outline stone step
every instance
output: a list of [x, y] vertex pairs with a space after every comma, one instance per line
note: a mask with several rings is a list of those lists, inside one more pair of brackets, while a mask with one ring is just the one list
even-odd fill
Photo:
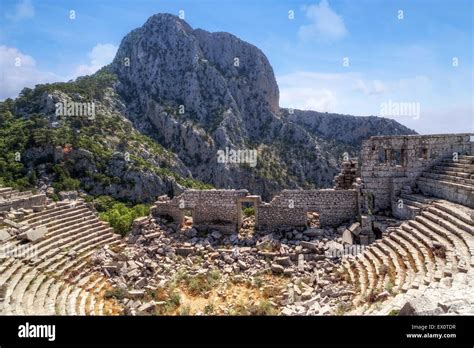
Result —
[[463, 163], [467, 161], [463, 160], [459, 160], [456, 162], [451, 159], [452, 160], [444, 160], [438, 163], [442, 166], [444, 167], [461, 168], [467, 171], [468, 172], [474, 172], [474, 164], [470, 163]]
[[112, 245], [117, 242], [116, 236], [111, 236], [106, 239], [102, 239], [96, 240], [87, 246], [82, 248], [81, 247], [77, 248], [82, 251], [78, 258], [77, 256], [75, 259], [69, 260], [66, 258], [61, 258], [60, 260], [48, 267], [48, 272], [55, 272], [54, 274], [57, 276], [61, 276], [61, 274], [78, 263], [82, 261], [85, 256], [83, 255], [89, 255], [89, 256], [93, 253], [98, 249], [104, 245]]
[[366, 257], [371, 264], [373, 268], [372, 269], [376, 276], [376, 282], [374, 285], [374, 291], [378, 293], [384, 290], [384, 285], [386, 281], [387, 277], [387, 273], [386, 271], [383, 275], [381, 272], [382, 264], [383, 264], [376, 253], [372, 251], [372, 248], [367, 248], [364, 253]]
[[76, 306], [77, 308], [77, 302], [80, 294], [83, 289], [79, 287], [75, 287], [73, 286], [72, 285], [73, 289], [70, 293], [69, 291], [68, 297], [66, 301], [67, 302], [66, 309], [66, 314], [72, 316], [77, 315]]
[[443, 201], [433, 202], [433, 206], [447, 213], [460, 220], [460, 222], [464, 223], [458, 226], [462, 228], [467, 225], [470, 228], [464, 229], [468, 232], [474, 236], [473, 225], [474, 227], [474, 220], [471, 216], [472, 210], [466, 207], [455, 204], [450, 202]]
[[461, 236], [461, 230], [454, 225], [449, 222], [444, 220], [436, 215], [428, 211], [423, 211], [420, 217], [421, 219], [425, 218], [432, 222], [431, 229], [448, 239], [453, 246], [455, 252], [458, 257], [458, 261], [461, 261], [462, 258], [465, 264], [461, 270], [462, 265], [458, 265], [460, 271], [467, 271], [466, 267], [469, 268], [471, 264], [471, 251], [470, 246]]
[[32, 225], [43, 220], [49, 219], [51, 217], [56, 217], [61, 215], [61, 214], [70, 212], [75, 210], [82, 206], [82, 204], [78, 204], [74, 207], [68, 205], [64, 205], [52, 204], [47, 206], [45, 210], [38, 212], [33, 213], [25, 217], [21, 224], [25, 224]]
[[434, 276], [437, 268], [436, 261], [433, 254], [431, 250], [427, 249], [425, 244], [415, 237], [408, 233], [403, 229], [401, 228], [395, 233], [405, 239], [408, 242], [416, 249], [419, 256], [419, 259], [421, 262], [419, 266], [423, 269], [424, 275], [424, 279], [423, 284], [427, 285], [432, 282], [435, 281]]
[[451, 170], [451, 168], [439, 169], [439, 167], [437, 167], [438, 169], [433, 168], [429, 170], [430, 173], [434, 173], [443, 175], [447, 175], [457, 177], [469, 179], [473, 179], [474, 177], [474, 175], [473, 174], [461, 171], [459, 171]]
[[51, 287], [53, 287], [56, 281], [54, 278], [51, 277], [44, 281], [35, 295], [35, 297], [33, 307], [33, 311], [32, 315], [50, 315], [55, 314], [55, 312], [51, 313], [51, 312], [46, 311], [45, 306], [47, 302], [47, 297], [49, 293]]
[[[473, 191], [473, 187], [472, 185], [464, 184], [459, 184], [454, 182], [441, 180], [437, 180], [421, 176], [417, 179], [417, 184], [424, 183], [422, 184], [431, 185], [437, 187], [440, 185], [444, 185], [452, 188], [455, 189], [471, 192]], [[440, 197], [443, 198], [445, 197]]]
[[[436, 180], [442, 181], [446, 181], [450, 182], [469, 186], [473, 186], [474, 184], [474, 180], [469, 178], [458, 176], [454, 176], [446, 174], [441, 174], [438, 172], [440, 171], [436, 172], [427, 171], [422, 173], [422, 177], [429, 178]], [[464, 173], [468, 176], [470, 176], [470, 174]]]
[[473, 232], [471, 226], [463, 222], [456, 217], [438, 208], [434, 207], [429, 207], [426, 212], [437, 216], [441, 219], [439, 225], [440, 225], [462, 240], [465, 245], [470, 251], [471, 256], [473, 255], [474, 247], [474, 236], [470, 233]]
[[14, 274], [22, 267], [24, 267], [24, 265], [20, 260], [14, 259], [13, 260], [13, 261], [6, 266], [6, 267], [0, 274], [0, 286], [1, 286], [7, 283]]
[[71, 285], [66, 283], [65, 283], [63, 288], [61, 290], [56, 302], [57, 306], [56, 311], [56, 315], [67, 315], [67, 301], [69, 294], [73, 289]]
[[15, 315], [24, 315], [26, 310], [27, 302], [26, 294], [27, 290], [36, 279], [39, 275], [39, 272], [35, 269], [30, 269], [28, 273], [24, 274], [20, 281], [18, 282], [16, 287], [12, 291], [12, 300], [15, 305], [14, 310]]
[[31, 286], [28, 290], [25, 297], [25, 313], [29, 315], [35, 314], [34, 313], [34, 302], [35, 304], [36, 297], [42, 285], [48, 278], [46, 274], [42, 273], [40, 273], [36, 279], [34, 281]]
[[400, 291], [405, 292], [410, 289], [415, 277], [415, 273], [412, 268], [407, 256], [407, 251], [403, 247], [399, 245], [392, 239], [389, 239], [387, 236], [381, 239], [381, 244], [384, 244], [391, 248], [394, 251], [398, 261], [399, 265], [405, 274], [404, 282], [401, 284]]
[[442, 278], [436, 276], [440, 274], [440, 273], [445, 267], [446, 261], [433, 253], [433, 240], [412, 226], [408, 223], [403, 223], [400, 227], [405, 231], [412, 237], [418, 241], [425, 246], [426, 251], [428, 255], [428, 260], [429, 258], [434, 266], [433, 274], [434, 281], [438, 281]]
[[67, 253], [81, 251], [80, 246], [86, 246], [99, 240], [113, 236], [108, 227], [101, 226], [92, 230], [87, 230], [77, 235], [77, 238], [71, 237], [64, 240], [56, 243], [56, 247], [51, 249], [45, 254], [42, 257], [39, 262], [35, 262], [39, 268], [44, 269], [51, 264], [51, 263], [55, 258], [58, 254], [60, 258], [64, 258]]
[[394, 232], [387, 237], [392, 241], [394, 241], [394, 245], [400, 245], [404, 253], [402, 255], [408, 262], [410, 266], [409, 270], [413, 272], [413, 277], [410, 284], [412, 288], [417, 288], [423, 283], [426, 276], [427, 275], [425, 271], [424, 262], [420, 260], [420, 256], [417, 251], [409, 242], [402, 238]]
[[368, 288], [369, 292], [375, 291], [378, 280], [378, 279], [376, 271], [374, 266], [371, 262], [367, 257], [365, 252], [360, 255], [359, 260], [364, 268], [368, 277]]
[[6, 294], [5, 292], [4, 306], [5, 314], [10, 315], [14, 314], [14, 307], [16, 298], [16, 294], [14, 291], [17, 285], [23, 277], [23, 275], [31, 269], [23, 264], [12, 274], [7, 284]]
[[345, 272], [349, 275], [350, 280], [352, 284], [355, 284], [356, 280], [356, 276], [355, 276], [353, 271], [352, 270], [350, 262], [348, 262], [344, 257], [341, 262], [341, 266], [344, 267]]
[[44, 300], [44, 311], [49, 315], [55, 315], [56, 311], [56, 307], [59, 302], [58, 298], [61, 288], [66, 285], [63, 281], [57, 280], [50, 286], [45, 302]]
[[59, 220], [55, 220], [51, 222], [46, 226], [48, 230], [46, 234], [47, 237], [51, 237], [61, 233], [63, 231], [68, 227], [80, 222], [89, 221], [96, 221], [98, 220], [94, 213], [89, 210], [85, 209], [76, 211], [63, 219]]
[[39, 264], [42, 260], [51, 256], [58, 252], [59, 249], [64, 249], [69, 247], [76, 241], [82, 240], [82, 238], [90, 236], [96, 233], [108, 230], [109, 229], [98, 221], [93, 224], [86, 222], [69, 231], [66, 233], [44, 241], [44, 242], [38, 245], [38, 249], [36, 255], [36, 261], [33, 261], [34, 264]]
[[[387, 274], [387, 279], [392, 282], [392, 291], [397, 291], [404, 276], [399, 272], [401, 272], [394, 263], [395, 261], [389, 251], [380, 246], [380, 243], [376, 242], [372, 243], [370, 248], [373, 253], [377, 254], [382, 261], [381, 263], [387, 266], [388, 269]], [[385, 286], [389, 283], [387, 282], [383, 285]]]
[[417, 241], [408, 236], [404, 233], [402, 229], [397, 229], [396, 231], [390, 234], [390, 238], [391, 237], [397, 240], [398, 244], [403, 244], [410, 253], [410, 261], [414, 262], [417, 271], [426, 274], [427, 270], [426, 263], [430, 261], [425, 260], [426, 256], [422, 249], [423, 249], [423, 246], [420, 246]]
[[453, 248], [453, 246], [449, 240], [435, 232], [431, 228], [432, 223], [419, 216], [414, 219], [407, 222], [418, 231], [428, 237], [434, 242], [444, 245], [446, 248], [446, 260], [445, 269], [442, 271], [448, 275], [452, 271], [452, 267], [457, 266], [457, 262]]

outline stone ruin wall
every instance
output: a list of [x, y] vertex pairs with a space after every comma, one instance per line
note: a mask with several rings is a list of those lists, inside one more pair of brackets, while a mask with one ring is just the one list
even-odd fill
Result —
[[456, 152], [462, 155], [469, 155], [474, 153], [474, 144], [471, 140], [470, 134], [448, 134], [446, 135], [420, 135], [398, 136], [376, 136], [364, 141], [361, 153], [361, 178], [363, 183], [364, 207], [363, 213], [367, 213], [369, 209], [374, 213], [385, 210], [390, 210], [394, 198], [399, 194], [402, 187], [407, 186], [414, 187], [416, 180], [422, 172], [428, 169], [440, 161]]
[[321, 226], [336, 226], [349, 221], [354, 220], [358, 217], [357, 200], [357, 190], [344, 190], [324, 189], [322, 190], [284, 190], [269, 203], [263, 203], [258, 208], [258, 213], [257, 220], [259, 228], [274, 228], [282, 226], [306, 226], [307, 212], [318, 212]]
[[197, 230], [212, 228], [229, 233], [234, 232], [241, 222], [242, 202], [254, 202], [256, 219], [256, 227], [260, 229], [271, 229], [286, 226], [294, 227], [306, 226], [307, 212], [318, 212], [321, 226], [336, 225], [356, 219], [358, 214], [357, 196], [357, 190], [341, 190], [327, 189], [325, 190], [284, 190], [269, 203], [262, 202], [261, 197], [249, 195], [247, 190], [188, 190], [172, 199], [161, 197], [152, 209], [152, 214], [156, 216], [169, 216], [179, 223], [183, 221], [185, 211], [192, 210], [193, 225]]
[[29, 192], [25, 192], [24, 194], [20, 193], [16, 195], [12, 195], [11, 197], [0, 197], [0, 212], [6, 212], [12, 209], [20, 209], [18, 208], [30, 209], [36, 206], [40, 206], [45, 204], [47, 200], [46, 195], [42, 194], [32, 194]]
[[216, 228], [224, 232], [232, 232], [237, 224], [239, 216], [237, 206], [240, 199], [245, 197], [249, 194], [247, 190], [186, 190], [184, 193], [171, 199], [165, 199], [157, 201], [152, 209], [152, 214], [156, 216], [170, 216], [175, 221], [179, 223], [183, 221], [185, 213], [188, 209], [192, 212], [193, 222], [193, 226], [198, 229]]

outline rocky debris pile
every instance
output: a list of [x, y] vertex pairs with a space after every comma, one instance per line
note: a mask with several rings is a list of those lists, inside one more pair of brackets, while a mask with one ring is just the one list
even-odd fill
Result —
[[282, 314], [294, 313], [299, 314], [299, 309], [294, 310], [287, 306], [304, 306], [304, 301], [312, 300], [312, 307], [306, 310], [315, 314], [321, 311], [313, 306], [323, 307], [329, 303], [331, 308], [337, 305], [328, 300], [329, 292], [317, 295], [323, 290], [331, 288], [337, 280], [336, 270], [339, 258], [331, 251], [342, 247], [340, 233], [332, 228], [326, 229], [309, 228], [301, 231], [291, 229], [267, 234], [252, 230], [253, 217], [245, 219], [243, 228], [239, 234], [225, 235], [217, 231], [200, 232], [189, 226], [184, 227], [160, 218], [145, 217], [135, 220], [123, 250], [117, 252], [105, 247], [92, 256], [93, 268], [100, 271], [109, 278], [114, 287], [122, 291], [121, 300], [127, 314], [139, 314], [153, 310], [155, 304], [145, 300], [147, 292], [163, 288], [181, 274], [194, 277], [216, 271], [222, 275], [222, 282], [244, 283], [255, 284], [262, 276], [272, 276], [275, 280], [275, 284], [265, 284], [269, 286], [284, 283], [289, 285], [274, 293], [271, 300], [279, 309], [286, 308]]

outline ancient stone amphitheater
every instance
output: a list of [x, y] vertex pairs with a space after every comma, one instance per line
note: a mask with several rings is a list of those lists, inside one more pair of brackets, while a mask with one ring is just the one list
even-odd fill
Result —
[[2, 223], [8, 228], [2, 229], [1, 240], [0, 286], [2, 290], [0, 308], [0, 313], [8, 315], [93, 315], [114, 314], [114, 302], [103, 299], [102, 295], [108, 286], [107, 281], [101, 274], [90, 272], [87, 266], [88, 258], [99, 248], [105, 245], [111, 247], [120, 242], [119, 238], [106, 223], [99, 220], [91, 208], [79, 201], [49, 202], [44, 194], [34, 194], [30, 192], [18, 192], [9, 188], [0, 188], [0, 211], [8, 211], [15, 207], [14, 214], [7, 214]]
[[[307, 213], [317, 212], [322, 226], [346, 223], [350, 227], [344, 230], [342, 240], [344, 244], [362, 244], [364, 252], [338, 257], [340, 282], [346, 282], [353, 292], [351, 314], [388, 314], [394, 310], [403, 314], [474, 313], [474, 141], [470, 134], [452, 135], [373, 137], [364, 142], [359, 166], [354, 159], [344, 164], [332, 190], [287, 190], [267, 204], [244, 190], [226, 190], [188, 191], [172, 199], [161, 197], [152, 210], [151, 217], [168, 216], [181, 224], [185, 211], [191, 211], [196, 228], [211, 226], [223, 233], [231, 233], [240, 227], [242, 203], [252, 203], [255, 207], [255, 225], [262, 230], [285, 226], [295, 229], [304, 225]], [[93, 270], [89, 260], [95, 252], [123, 247], [123, 243], [107, 224], [99, 220], [94, 210], [80, 199], [66, 199], [55, 203], [48, 200], [45, 195], [31, 192], [18, 192], [10, 188], [0, 188], [0, 258], [0, 313], [8, 315], [39, 314], [62, 315], [111, 315], [121, 313], [120, 305], [112, 299], [105, 298], [104, 294], [112, 285], [104, 274]], [[397, 218], [397, 224], [383, 228], [381, 221], [386, 217]], [[304, 255], [312, 242], [305, 242], [299, 250]]]

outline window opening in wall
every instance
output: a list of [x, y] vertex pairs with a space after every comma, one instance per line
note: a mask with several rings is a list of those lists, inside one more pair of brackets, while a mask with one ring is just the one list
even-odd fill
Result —
[[403, 166], [407, 166], [407, 150], [404, 148], [402, 148], [401, 151], [401, 165]]
[[402, 150], [400, 149], [395, 149], [392, 151], [393, 157], [394, 158], [392, 158], [396, 165], [402, 165]]
[[383, 148], [380, 148], [378, 151], [378, 162], [380, 163], [384, 163], [386, 162], [385, 151]]
[[392, 158], [392, 150], [390, 149], [385, 149], [385, 163], [390, 163], [390, 162]]

